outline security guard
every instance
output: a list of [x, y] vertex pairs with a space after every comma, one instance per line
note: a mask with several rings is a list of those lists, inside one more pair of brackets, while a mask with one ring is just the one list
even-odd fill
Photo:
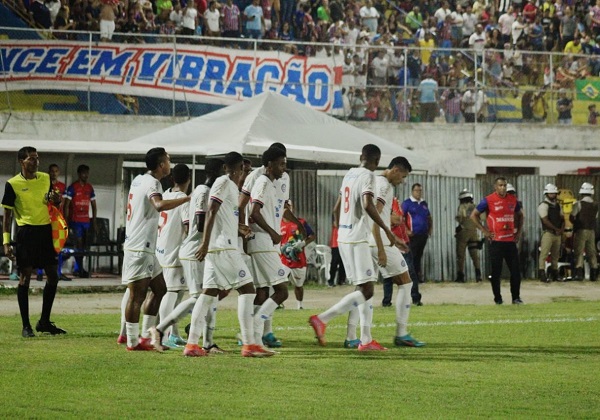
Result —
[[477, 231], [477, 226], [471, 221], [470, 216], [475, 207], [473, 200], [473, 194], [464, 188], [459, 195], [460, 203], [457, 210], [457, 214], [455, 218], [459, 225], [455, 229], [457, 263], [457, 271], [456, 282], [465, 283], [465, 274], [464, 274], [466, 255], [465, 249], [468, 249], [472, 261], [476, 272], [476, 281], [480, 283], [482, 279], [481, 272], [479, 252], [482, 244], [479, 239]]
[[[540, 254], [538, 264], [538, 272], [540, 280], [543, 282], [558, 281], [558, 262], [560, 255], [562, 236], [564, 229], [564, 219], [561, 206], [557, 199], [559, 191], [556, 185], [552, 184], [546, 184], [544, 191], [545, 200], [538, 205], [538, 214], [541, 220], [543, 233], [540, 242]], [[546, 260], [549, 253], [551, 260], [551, 267], [546, 274], [545, 268]]]
[[575, 275], [574, 280], [583, 280], [584, 276], [583, 261], [583, 251], [585, 250], [590, 267], [590, 281], [596, 281], [598, 276], [598, 270], [597, 253], [595, 235], [595, 230], [597, 222], [599, 206], [593, 199], [594, 191], [594, 186], [590, 183], [586, 182], [582, 184], [579, 192], [581, 199], [575, 203], [571, 215], [574, 226]]

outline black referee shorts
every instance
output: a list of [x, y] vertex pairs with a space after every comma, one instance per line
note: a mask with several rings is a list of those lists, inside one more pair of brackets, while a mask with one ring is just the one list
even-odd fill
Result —
[[57, 255], [53, 245], [51, 224], [37, 226], [29, 225], [19, 226], [16, 241], [16, 251], [17, 265], [21, 268], [31, 267], [36, 268], [43, 268], [57, 264]]

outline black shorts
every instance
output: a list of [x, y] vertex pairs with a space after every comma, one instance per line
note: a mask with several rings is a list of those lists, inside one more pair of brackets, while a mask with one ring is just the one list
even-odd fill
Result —
[[18, 267], [23, 268], [31, 267], [36, 268], [43, 268], [57, 264], [57, 255], [53, 245], [51, 224], [37, 226], [29, 225], [19, 226], [16, 239], [16, 255]]

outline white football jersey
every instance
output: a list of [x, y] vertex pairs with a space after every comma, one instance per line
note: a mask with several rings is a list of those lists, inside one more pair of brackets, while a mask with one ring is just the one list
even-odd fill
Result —
[[[392, 185], [385, 176], [375, 176], [376, 184], [375, 190], [376, 194], [376, 200], [383, 204], [383, 207], [380, 216], [385, 225], [389, 228], [391, 227], [391, 219], [393, 195], [394, 189]], [[384, 245], [390, 245], [390, 241], [380, 228], [378, 229]], [[369, 244], [372, 246], [376, 246], [375, 240], [371, 232]], [[375, 222], [369, 217], [369, 222], [371, 229]]]
[[126, 235], [124, 245], [124, 249], [132, 251], [141, 251], [155, 254], [158, 226], [159, 214], [151, 203], [150, 199], [155, 196], [162, 196], [162, 186], [158, 180], [148, 173], [135, 177], [131, 185], [128, 196], [126, 224]]
[[182, 243], [179, 252], [179, 256], [180, 260], [196, 260], [195, 254], [199, 247], [203, 239], [203, 233], [198, 231], [198, 228], [196, 215], [205, 214], [208, 208], [208, 204], [210, 189], [207, 185], [199, 185], [192, 192], [187, 214], [188, 224], [188, 234]]
[[338, 237], [338, 242], [349, 243], [368, 242], [370, 234], [370, 228], [369, 217], [362, 205], [362, 200], [364, 195], [374, 196], [375, 180], [375, 176], [373, 172], [363, 167], [350, 169], [344, 177], [340, 191], [341, 199], [341, 204]]
[[217, 212], [209, 243], [209, 252], [228, 250], [237, 250], [238, 244], [237, 238], [238, 236], [239, 211], [238, 203], [239, 192], [236, 184], [230, 180], [229, 175], [223, 175], [216, 180], [210, 191], [210, 200], [220, 202], [220, 207], [218, 212]]
[[[156, 250], [157, 258], [162, 268], [177, 267], [181, 266], [179, 259], [179, 249], [184, 238], [186, 237], [185, 232], [185, 223], [187, 225], [189, 204], [188, 202], [173, 209], [160, 212], [159, 217]], [[174, 192], [170, 189], [163, 194], [163, 199], [174, 199], [186, 197], [186, 194], [180, 191]]]
[[[290, 178], [287, 172], [284, 173], [280, 179], [272, 181], [275, 186], [277, 202], [275, 214], [277, 219], [276, 226], [280, 226], [283, 215], [285, 202], [289, 201], [289, 194]], [[241, 192], [246, 195], [250, 196], [253, 188], [256, 182], [260, 177], [262, 175], [266, 174], [266, 169], [264, 165], [252, 171], [247, 177], [242, 188]], [[248, 222], [248, 218], [251, 211], [252, 204], [250, 202], [246, 211], [246, 222]]]
[[[275, 211], [277, 198], [275, 193], [276, 185], [266, 175], [262, 175], [256, 182], [252, 190], [251, 197], [251, 206], [254, 202], [262, 204], [261, 213], [267, 224], [277, 232], [280, 232], [280, 225], [276, 225], [276, 220]], [[273, 251], [274, 247], [269, 234], [254, 222], [250, 222], [249, 226], [253, 233], [248, 242], [248, 253], [264, 251]]]

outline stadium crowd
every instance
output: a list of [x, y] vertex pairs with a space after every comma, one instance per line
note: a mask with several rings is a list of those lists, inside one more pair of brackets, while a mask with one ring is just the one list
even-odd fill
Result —
[[[522, 96], [523, 120], [541, 122], [546, 121], [548, 110], [541, 99], [548, 90], [566, 89], [571, 100], [576, 80], [600, 75], [600, 1], [592, 2], [588, 0], [475, 1], [303, 0], [226, 0], [222, 2], [203, 0], [48, 0], [23, 0], [18, 6], [29, 11], [35, 22], [45, 28], [54, 28], [56, 37], [77, 39], [82, 33], [68, 33], [72, 30], [100, 32], [102, 41], [135, 42], [171, 41], [176, 34], [188, 37], [176, 38], [181, 42], [199, 43], [238, 48], [254, 48], [246, 39], [260, 39], [259, 48], [281, 50], [289, 53], [315, 57], [329, 57], [342, 65], [344, 93], [343, 117], [360, 120], [428, 122], [443, 116], [448, 123], [494, 120], [494, 115], [488, 115], [486, 94], [479, 89], [493, 90], [497, 96]], [[429, 84], [422, 90], [424, 79], [432, 79], [437, 85]], [[551, 92], [553, 103], [560, 98]], [[537, 108], [535, 119], [528, 115]], [[434, 114], [429, 104], [437, 104]], [[562, 54], [551, 57], [549, 52]]]

